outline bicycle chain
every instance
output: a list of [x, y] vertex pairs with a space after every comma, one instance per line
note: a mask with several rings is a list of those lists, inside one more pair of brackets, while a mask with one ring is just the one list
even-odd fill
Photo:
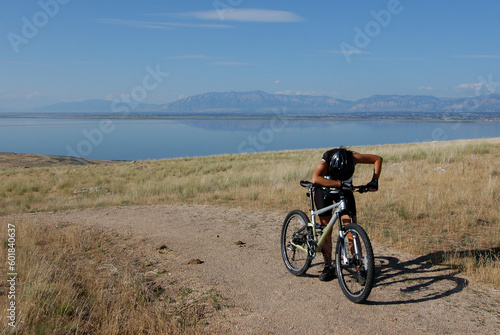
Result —
[[308, 232], [308, 237], [307, 241], [308, 249], [308, 256], [312, 259], [314, 259], [316, 255], [316, 249], [317, 245], [312, 236], [313, 233], [311, 228], [309, 226], [307, 230]]

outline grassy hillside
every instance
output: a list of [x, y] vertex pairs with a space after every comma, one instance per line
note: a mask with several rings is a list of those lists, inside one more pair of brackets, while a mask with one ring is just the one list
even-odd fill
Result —
[[[218, 205], [280, 211], [284, 214], [294, 208], [309, 209], [304, 192], [298, 183], [301, 179], [310, 179], [324, 149], [318, 149], [163, 160], [128, 162], [105, 165], [70, 166], [21, 169], [0, 169], [0, 214], [61, 210], [136, 204], [189, 203]], [[500, 139], [490, 139], [359, 147], [352, 147], [354, 151], [380, 154], [384, 160], [379, 192], [357, 196], [360, 223], [364, 225], [373, 239], [413, 253], [427, 253], [441, 251], [483, 250], [500, 247], [499, 201], [500, 197]], [[355, 173], [355, 185], [370, 181], [372, 167], [360, 165]]]
[[[380, 243], [415, 254], [428, 255], [436, 263], [449, 264], [460, 269], [476, 281], [500, 287], [500, 182], [500, 138], [490, 139], [359, 147], [352, 147], [356, 152], [380, 154], [384, 159], [379, 192], [357, 195], [358, 221], [366, 229], [374, 244]], [[19, 213], [141, 204], [208, 204], [280, 212], [285, 216], [288, 211], [297, 208], [308, 211], [308, 204], [304, 189], [297, 182], [310, 178], [325, 149], [305, 150], [148, 161], [128, 162], [95, 165], [0, 169], [0, 215]], [[70, 237], [56, 238], [50, 234], [42, 234], [37, 230], [36, 236], [44, 241], [33, 241], [32, 251], [26, 250], [24, 254], [50, 255], [51, 248], [66, 248], [79, 250]], [[355, 184], [367, 183], [371, 177], [373, 167], [360, 165], [355, 173]], [[152, 315], [151, 325], [163, 318], [162, 314]], [[4, 230], [0, 236], [3, 241], [4, 253], [8, 245]], [[71, 257], [83, 257], [77, 253], [59, 261], [72, 263]], [[130, 288], [124, 276], [125, 283], [120, 283], [117, 287]], [[68, 232], [69, 236], [82, 232]], [[41, 245], [54, 245], [44, 249]], [[60, 309], [59, 317], [66, 312]], [[33, 259], [33, 266], [40, 263]], [[110, 305], [109, 310], [117, 309]]]

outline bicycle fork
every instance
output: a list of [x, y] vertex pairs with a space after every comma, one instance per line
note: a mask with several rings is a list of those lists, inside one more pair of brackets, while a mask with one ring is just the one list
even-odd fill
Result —
[[348, 260], [346, 247], [345, 242], [345, 233], [341, 228], [339, 231], [339, 238], [341, 241], [341, 248], [343, 260], [344, 265], [345, 264], [349, 264], [349, 260]]
[[[348, 240], [346, 232], [342, 229], [340, 229], [339, 232], [339, 238], [341, 241], [341, 248], [343, 263], [347, 265], [348, 265], [354, 261], [354, 258], [353, 260], [349, 260], [347, 256], [346, 239]], [[356, 233], [355, 232], [351, 232], [352, 238], [352, 242], [353, 246], [352, 247], [354, 250], [354, 255], [353, 255], [355, 259], [358, 263], [357, 265], [362, 264], [366, 264], [366, 262], [362, 262], [362, 257], [361, 253], [359, 249], [358, 237]], [[366, 267], [366, 265], [363, 266]]]

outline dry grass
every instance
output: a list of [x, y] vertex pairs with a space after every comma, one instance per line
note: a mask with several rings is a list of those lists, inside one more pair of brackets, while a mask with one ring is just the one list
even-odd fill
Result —
[[[290, 203], [288, 191], [296, 191], [298, 179], [311, 177], [313, 161], [307, 159], [318, 155], [320, 150], [312, 151], [283, 152], [218, 156], [115, 164], [79, 167], [69, 166], [65, 167], [0, 170], [0, 211], [4, 213], [12, 213], [46, 211], [56, 211], [68, 209], [134, 204], [189, 203], [223, 204], [229, 206], [241, 206], [257, 208], [271, 200], [271, 208], [279, 208], [284, 203]], [[75, 194], [75, 190], [92, 187], [102, 187], [101, 191]]]
[[[137, 250], [123, 250], [123, 235], [83, 228], [67, 223], [42, 226], [33, 220], [24, 219], [20, 222], [8, 221], [16, 226], [16, 267], [17, 277], [16, 298], [17, 302], [16, 317], [16, 328], [10, 327], [5, 319], [6, 313], [1, 316], [0, 333], [5, 334], [186, 334], [197, 334], [205, 322], [204, 314], [211, 309], [211, 303], [220, 296], [213, 290], [203, 293], [197, 304], [193, 304], [192, 297], [184, 293], [194, 290], [174, 281], [167, 284], [156, 282], [147, 272], [148, 266], [146, 261], [137, 257]], [[0, 285], [0, 306], [8, 306], [8, 283], [4, 280]], [[2, 254], [7, 254], [7, 243], [2, 233]]]
[[439, 143], [425, 143], [408, 145], [388, 146], [373, 149], [385, 158], [379, 195], [358, 197], [358, 206], [361, 210], [360, 220], [367, 229], [372, 239], [417, 254], [428, 254], [434, 262], [451, 265], [458, 268], [478, 281], [500, 287], [500, 208], [498, 204], [500, 199], [500, 138], [490, 140], [458, 141]]
[[[492, 139], [376, 146], [351, 148], [356, 151], [380, 154], [384, 160], [379, 192], [357, 196], [359, 222], [365, 227], [374, 243], [382, 243], [404, 251], [426, 255], [436, 263], [447, 264], [460, 269], [476, 281], [500, 287], [500, 216], [498, 204], [500, 200], [500, 138]], [[21, 169], [0, 169], [0, 214], [74, 209], [134, 204], [191, 203], [281, 211], [284, 215], [295, 207], [308, 211], [307, 197], [298, 183], [300, 179], [310, 179], [324, 149], [305, 150], [134, 162], [78, 167], [73, 166]], [[179, 329], [177, 320], [161, 322], [172, 312], [159, 300], [140, 302], [145, 296], [143, 283], [137, 282], [135, 273], [124, 264], [120, 275], [103, 278], [86, 270], [95, 266], [90, 259], [104, 260], [106, 253], [102, 254], [96, 244], [107, 245], [101, 238], [94, 243], [95, 233], [67, 228], [65, 235], [43, 234], [38, 230], [25, 233], [30, 236], [48, 235], [46, 240], [24, 238], [19, 257], [30, 270], [22, 273], [23, 295], [31, 304], [23, 303], [24, 315], [34, 316], [29, 333], [51, 333], [48, 329], [57, 329], [59, 333], [97, 332], [95, 327], [103, 327], [109, 334], [146, 332], [152, 329]], [[369, 182], [373, 167], [359, 166], [355, 176], [357, 184]], [[77, 190], [101, 187], [96, 192], [73, 193]], [[117, 302], [109, 298], [110, 294], [122, 297]], [[96, 285], [103, 285], [95, 292], [88, 289]], [[72, 269], [64, 272], [57, 271], [57, 267]], [[195, 313], [185, 320], [197, 320]], [[87, 244], [93, 247], [86, 251], [81, 249]], [[86, 236], [82, 241], [74, 236]], [[63, 249], [72, 252], [56, 252]], [[109, 315], [104, 321], [101, 315]]]

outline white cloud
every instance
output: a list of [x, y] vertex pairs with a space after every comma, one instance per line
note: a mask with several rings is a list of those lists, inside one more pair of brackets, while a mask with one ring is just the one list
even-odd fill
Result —
[[202, 11], [179, 13], [178, 15], [192, 18], [208, 20], [232, 21], [245, 22], [297, 22], [305, 20], [298, 15], [292, 12], [262, 9], [244, 9], [230, 8], [228, 9], [223, 9], [207, 11]]
[[27, 93], [25, 96], [25, 99], [33, 99], [33, 98], [41, 95], [42, 94], [38, 91], [34, 91], [34, 92]]
[[275, 79], [274, 84], [278, 84], [281, 83], [281, 80], [276, 80]]
[[[207, 20], [229, 21], [248, 22], [294, 22], [303, 21], [303, 18], [292, 12], [261, 9], [241, 9], [231, 8], [227, 9], [223, 8], [218, 10], [177, 13], [167, 13], [149, 14], [152, 16], [162, 16], [188, 18]], [[148, 21], [121, 19], [104, 18], [94, 20], [97, 22], [106, 24], [127, 26], [136, 28], [155, 29], [195, 28], [209, 28], [218, 29], [235, 28], [232, 25], [221, 23], [204, 24], [200, 23], [187, 23], [164, 21]]]
[[295, 95], [296, 93], [296, 91], [288, 90], [284, 90], [286, 91], [276, 91], [275, 94], [291, 95]]
[[461, 84], [455, 87], [455, 89], [479, 89], [485, 84], [482, 82], [479, 82], [475, 83], [467, 83]]
[[0, 99], [21, 99], [30, 100], [38, 96], [42, 96], [42, 93], [37, 90], [38, 91], [28, 92], [29, 93], [23, 92], [18, 92], [10, 93], [0, 92]]
[[121, 25], [138, 28], [155, 29], [163, 29], [186, 28], [215, 28], [217, 29], [232, 28], [232, 26], [224, 24], [202, 24], [182, 23], [172, 22], [150, 21], [142, 21], [119, 19], [97, 19], [96, 21], [104, 24]]
[[421, 90], [434, 90], [435, 88], [428, 86], [422, 86], [417, 89]]
[[110, 93], [106, 95], [104, 99], [105, 100], [109, 101], [113, 101], [113, 100], [118, 98], [119, 97], [118, 94], [114, 93]]

